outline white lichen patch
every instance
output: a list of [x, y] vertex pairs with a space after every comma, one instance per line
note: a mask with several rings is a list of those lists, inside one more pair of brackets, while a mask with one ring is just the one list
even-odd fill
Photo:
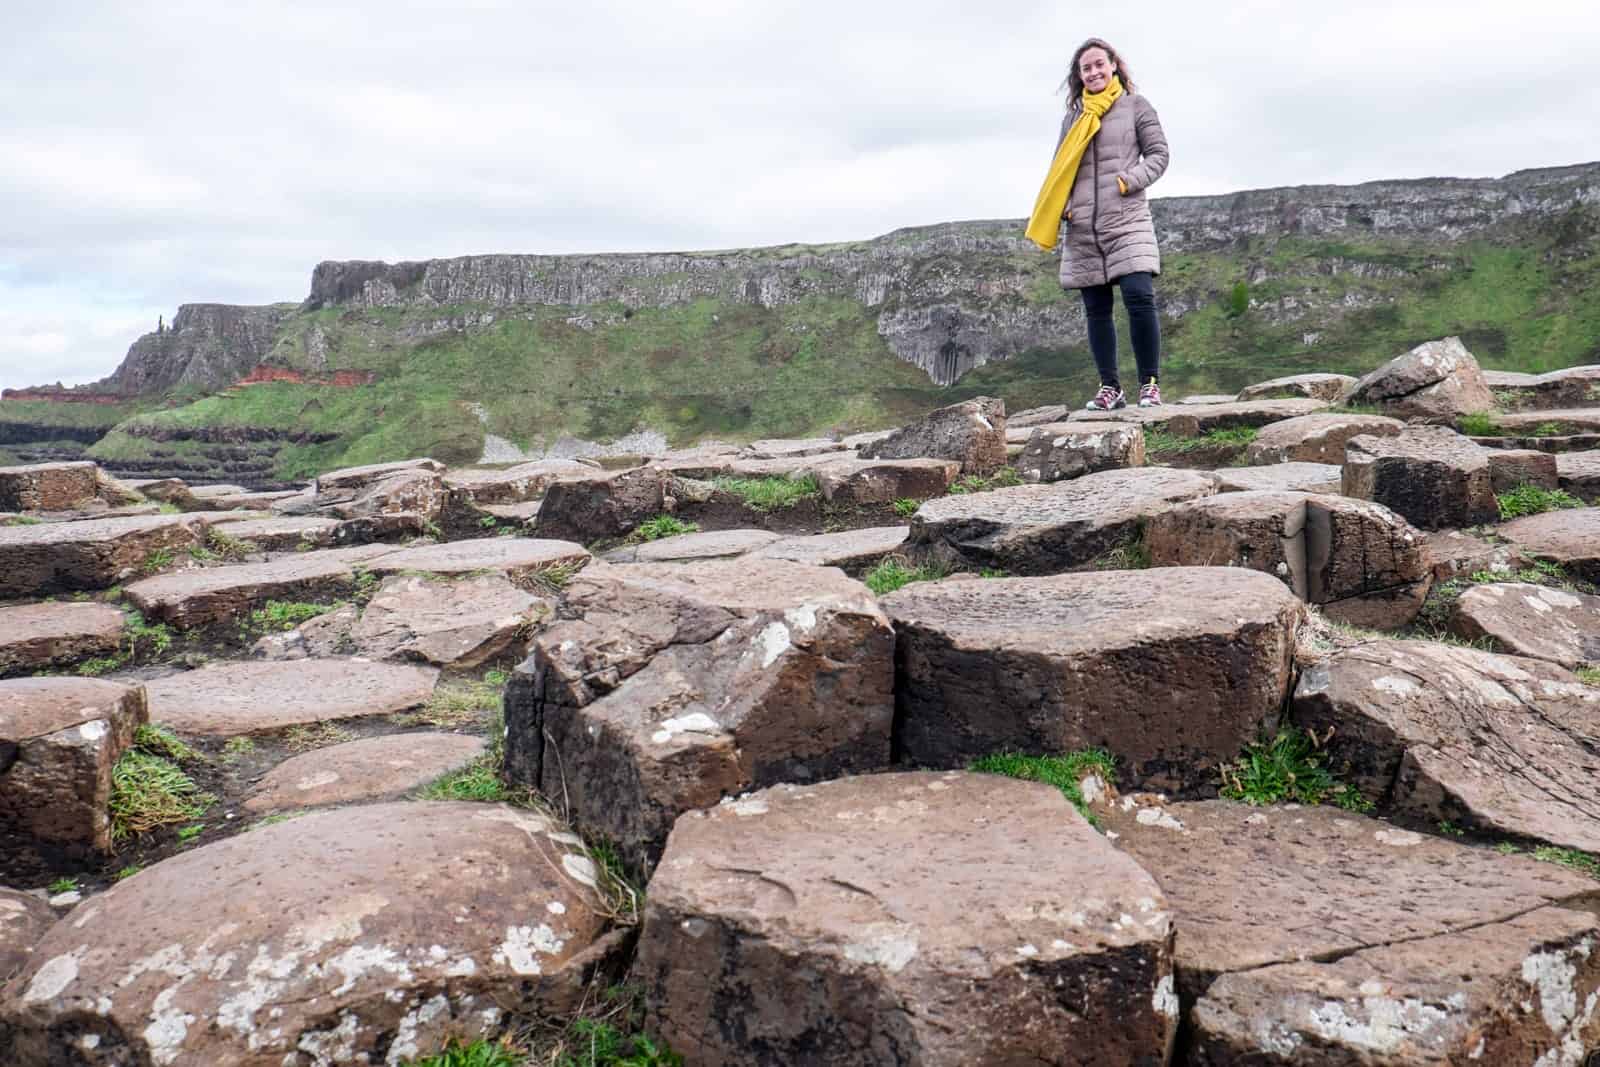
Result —
[[326, 770], [298, 779], [294, 784], [294, 788], [300, 791], [307, 791], [333, 784], [341, 780], [341, 776], [337, 771]]
[[1159, 979], [1153, 994], [1152, 1005], [1155, 1011], [1169, 1018], [1176, 1018], [1179, 1011], [1179, 999], [1175, 991], [1172, 975], [1166, 975]]
[[847, 944], [844, 949], [846, 960], [881, 967], [892, 973], [899, 973], [918, 954], [919, 944], [915, 929], [901, 924], [867, 924], [863, 931], [868, 935], [861, 940]]
[[101, 718], [81, 724], [78, 729], [80, 737], [83, 741], [92, 743], [101, 740], [109, 731], [109, 727], [106, 721]]
[[1424, 839], [1419, 833], [1411, 831], [1398, 829], [1383, 829], [1375, 832], [1374, 837], [1379, 843], [1397, 847], [1410, 847], [1420, 844]]
[[1521, 968], [1521, 979], [1537, 991], [1541, 1017], [1552, 1033], [1560, 1034], [1571, 1022], [1577, 1013], [1577, 992], [1574, 984], [1578, 970], [1564, 952], [1538, 952], [1525, 958]]
[[546, 906], [546, 910], [555, 915], [562, 915], [566, 913], [567, 909], [565, 904], [560, 901], [549, 901]]
[[598, 879], [598, 869], [595, 863], [586, 856], [570, 853], [562, 856], [562, 867], [566, 874], [583, 885], [592, 889], [597, 887]]
[[41, 966], [35, 973], [22, 997], [23, 1004], [33, 1003], [53, 999], [66, 989], [77, 977], [79, 964], [89, 947], [85, 944], [66, 954], [54, 957]]
[[816, 627], [817, 613], [815, 606], [807, 604], [785, 611], [784, 618], [790, 628], [806, 634]]
[[549, 925], [541, 924], [535, 927], [523, 926], [507, 926], [504, 940], [492, 956], [495, 963], [508, 967], [518, 975], [538, 975], [543, 973], [541, 963], [537, 957], [541, 955], [555, 955], [563, 949], [564, 943]]
[[1420, 687], [1412, 681], [1401, 677], [1385, 675], [1374, 679], [1371, 684], [1377, 690], [1389, 695], [1404, 697], [1420, 692]]
[[681, 716], [668, 718], [660, 722], [651, 737], [652, 742], [659, 744], [669, 742], [679, 735], [686, 733], [716, 733], [721, 731], [721, 725], [709, 715], [703, 712], [695, 712]]
[[753, 640], [753, 645], [760, 655], [761, 665], [764, 669], [770, 667], [781, 655], [792, 647], [790, 631], [782, 622], [772, 622], [762, 629]]
[[1310, 1011], [1308, 1017], [1309, 1028], [1326, 1041], [1375, 1053], [1394, 1054], [1407, 1042], [1415, 1040], [1427, 1045], [1432, 1043], [1428, 1038], [1450, 1021], [1450, 1014], [1442, 1008], [1415, 998], [1364, 997], [1358, 1012], [1352, 1013], [1343, 1001], [1331, 1000]]
[[1159, 807], [1141, 808], [1136, 815], [1136, 820], [1140, 825], [1155, 826], [1168, 830], [1181, 831], [1184, 827], [1180, 820], [1166, 813]]
[[395, 1037], [384, 1062], [392, 1067], [419, 1055], [418, 1033], [441, 1015], [447, 1014], [450, 1009], [449, 1000], [442, 994], [437, 994], [412, 1011], [402, 1016], [396, 1030]]
[[178, 1058], [190, 1024], [195, 1021], [195, 1016], [173, 1007], [172, 1003], [182, 983], [163, 990], [155, 999], [150, 1014], [151, 1023], [143, 1030], [143, 1036], [149, 1047], [151, 1057], [157, 1065], [171, 1064]]

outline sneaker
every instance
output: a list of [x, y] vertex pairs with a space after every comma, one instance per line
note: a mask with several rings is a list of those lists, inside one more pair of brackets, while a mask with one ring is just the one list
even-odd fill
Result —
[[1107, 385], [1100, 388], [1095, 397], [1085, 405], [1086, 410], [1105, 411], [1126, 407], [1126, 399], [1124, 393], [1118, 388]]
[[1138, 407], [1147, 407], [1162, 406], [1162, 401], [1159, 386], [1153, 378], [1140, 389], [1138, 403]]

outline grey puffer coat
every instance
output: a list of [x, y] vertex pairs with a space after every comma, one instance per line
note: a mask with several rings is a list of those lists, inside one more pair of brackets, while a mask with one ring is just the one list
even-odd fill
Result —
[[[1145, 190], [1161, 176], [1169, 162], [1168, 145], [1155, 109], [1143, 95], [1125, 92], [1101, 119], [1101, 127], [1084, 153], [1065, 212], [1066, 230], [1062, 242], [1060, 285], [1070, 289], [1102, 284], [1134, 272], [1160, 273], [1160, 256]], [[1057, 148], [1079, 113], [1071, 109], [1062, 122]], [[1120, 174], [1130, 192], [1123, 197], [1116, 180]]]

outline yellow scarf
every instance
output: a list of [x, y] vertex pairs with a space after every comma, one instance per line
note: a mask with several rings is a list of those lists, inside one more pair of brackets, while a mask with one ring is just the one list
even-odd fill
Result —
[[1036, 201], [1025, 235], [1043, 250], [1052, 250], [1057, 243], [1062, 215], [1071, 192], [1082, 157], [1090, 142], [1100, 129], [1102, 117], [1123, 93], [1120, 77], [1113, 75], [1107, 87], [1098, 93], [1083, 92], [1083, 110], [1062, 140]]

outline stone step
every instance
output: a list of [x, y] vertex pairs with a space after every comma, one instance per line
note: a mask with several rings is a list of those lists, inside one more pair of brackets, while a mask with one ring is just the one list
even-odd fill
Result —
[[1600, 449], [1560, 454], [1555, 456], [1559, 487], [1590, 505], [1600, 504]]
[[337, 533], [343, 524], [337, 519], [313, 516], [274, 516], [227, 523], [218, 528], [230, 538], [253, 543], [265, 551], [292, 551], [307, 545], [317, 548], [329, 547], [338, 542]]
[[592, 558], [580, 544], [556, 540], [508, 537], [494, 537], [417, 546], [391, 551], [373, 558], [364, 565], [373, 573], [386, 576], [407, 571], [417, 571], [441, 575], [464, 575], [479, 571], [494, 571], [514, 580], [528, 578], [550, 568], [582, 566]]
[[29, 512], [60, 512], [78, 509], [98, 499], [100, 472], [95, 462], [64, 462], [0, 467], [0, 511]]
[[1569, 669], [1600, 663], [1600, 597], [1525, 583], [1482, 583], [1465, 590], [1456, 602], [1451, 630], [1469, 641], [1490, 638], [1497, 648], [1509, 653], [1548, 661]]
[[595, 969], [614, 955], [622, 935], [607, 933], [609, 909], [595, 889], [597, 868], [571, 836], [541, 814], [497, 805], [401, 802], [332, 810], [261, 828], [181, 853], [113, 886], [50, 930], [0, 1003], [0, 1030], [13, 1036], [12, 1067], [45, 1067], [86, 1050], [113, 1049], [118, 1062], [187, 1065], [265, 1063], [397, 1063], [440, 1051], [448, 1038], [495, 1037], [516, 1019], [561, 1017], [578, 1008]]
[[1299, 462], [1343, 466], [1347, 441], [1359, 435], [1394, 436], [1406, 426], [1402, 421], [1384, 416], [1330, 412], [1322, 412], [1282, 421], [1263, 427], [1246, 449], [1246, 460], [1253, 465]]
[[1600, 507], [1552, 511], [1520, 518], [1501, 524], [1495, 532], [1526, 555], [1557, 563], [1574, 575], [1592, 583], [1600, 583]]
[[185, 515], [157, 515], [153, 516], [97, 519], [86, 521], [0, 527], [0, 600], [44, 595], [63, 591], [104, 589], [133, 577], [153, 561], [173, 557], [203, 543], [207, 527], [201, 518]]
[[1292, 461], [1260, 466], [1232, 467], [1219, 469], [1214, 473], [1219, 494], [1255, 491], [1285, 491], [1340, 494], [1342, 486], [1342, 472], [1340, 467], [1321, 463]]
[[1281, 707], [1291, 684], [1294, 635], [1305, 608], [1280, 581], [1258, 572], [1223, 567], [1180, 567], [1025, 578], [915, 583], [880, 599], [896, 630], [896, 757], [917, 766], [956, 768], [987, 754], [1012, 751], [1043, 756], [1100, 747], [1116, 755], [1122, 780], [1158, 788], [1201, 789], [1215, 782], [1218, 766], [1235, 755]]
[[0, 608], [0, 677], [46, 670], [76, 663], [86, 659], [116, 653], [124, 636], [124, 615], [109, 605], [90, 602], [44, 602], [36, 604]]
[[289, 662], [222, 662], [146, 682], [150, 719], [182, 734], [209, 737], [230, 737], [283, 730], [293, 726], [351, 718], [392, 714], [425, 704], [433, 692], [438, 673], [435, 669], [348, 659], [308, 659]]
[[1486, 382], [1498, 400], [1507, 406], [1519, 410], [1556, 410], [1600, 406], [1600, 365], [1588, 365], [1561, 369], [1538, 375], [1510, 372], [1484, 371]]
[[1348, 375], [1328, 373], [1307, 373], [1277, 378], [1247, 386], [1237, 394], [1237, 401], [1246, 401], [1283, 398], [1310, 398], [1326, 401], [1330, 403], [1337, 402], [1348, 389], [1356, 384], [1357, 379]]
[[127, 599], [151, 621], [160, 621], [185, 629], [237, 619], [270, 600], [320, 602], [349, 593], [356, 581], [351, 554], [340, 549], [295, 554], [270, 561], [183, 570], [133, 582], [123, 590]]
[[595, 466], [574, 460], [554, 459], [520, 464], [502, 469], [454, 469], [444, 474], [443, 481], [454, 502], [468, 503], [478, 506], [524, 503], [542, 497], [550, 484], [561, 479], [587, 477], [596, 473]]
[[900, 550], [905, 544], [910, 528], [905, 526], [872, 527], [835, 533], [781, 538], [751, 554], [757, 557], [788, 560], [817, 566], [838, 567], [853, 575], [875, 566], [885, 556]]
[[526, 652], [526, 634], [537, 624], [555, 613], [554, 602], [523, 590], [504, 574], [491, 572], [452, 579], [403, 574], [388, 577], [357, 618], [345, 629], [351, 653], [367, 658], [418, 662], [460, 670], [476, 668], [508, 654], [520, 659]]
[[[1164, 896], [1149, 876], [1078, 817], [1058, 791], [1042, 784], [964, 773], [899, 773], [772, 788], [679, 819], [649, 891], [634, 974], [644, 988], [647, 1027], [698, 1066], [727, 1067], [756, 1063], [1163, 1064], [1170, 1057], [1177, 1021], [1171, 974], [1171, 925]], [[738, 1026], [705, 1025], [731, 1003], [744, 1003], [758, 989], [761, 1008]]]
[[1435, 825], [1442, 820], [1472, 830], [1600, 853], [1600, 688], [1584, 685], [1567, 671], [1543, 661], [1426, 641], [1371, 641], [1341, 651], [1303, 672], [1293, 700], [1293, 720], [1310, 731], [1333, 734], [1326, 746], [1331, 771], [1396, 816]]
[[1510, 436], [1516, 436], [1520, 433], [1530, 433], [1535, 429], [1553, 424], [1559, 428], [1559, 432], [1543, 436], [1564, 436], [1600, 433], [1600, 405], [1590, 407], [1559, 408], [1546, 410], [1494, 413], [1493, 420], [1502, 432]]
[[1146, 408], [1131, 407], [1105, 412], [1075, 410], [1064, 420], [1069, 422], [1092, 421], [1133, 422], [1149, 428], [1159, 428], [1178, 437], [1194, 437], [1214, 430], [1261, 426], [1327, 409], [1327, 401], [1306, 398], [1206, 404], [1185, 404]]
[[782, 561], [748, 559], [680, 564], [594, 565], [575, 577], [564, 590], [563, 617], [534, 635], [528, 660], [517, 668], [505, 692], [506, 780], [562, 797], [579, 829], [602, 834], [637, 868], [653, 863], [677, 814], [780, 781], [815, 781], [887, 766], [894, 706], [893, 632], [869, 590], [837, 571]]
[[1028, 427], [1023, 451], [1016, 467], [1024, 481], [1037, 483], [1059, 481], [1099, 471], [1144, 466], [1146, 459], [1143, 427], [1128, 423], [1083, 421], [1075, 423], [1057, 422]]
[[904, 459], [927, 458], [958, 461], [961, 474], [987, 474], [1007, 464], [1005, 403], [992, 397], [978, 397], [938, 409], [881, 439], [863, 444], [858, 451], [861, 459]]
[[765, 547], [780, 539], [780, 535], [768, 531], [741, 529], [686, 533], [613, 550], [602, 557], [608, 562], [623, 563], [674, 562], [738, 557]]
[[244, 810], [257, 813], [396, 798], [480, 757], [486, 749], [484, 739], [466, 735], [424, 731], [361, 739], [318, 749], [292, 757], [269, 771], [243, 801]]
[[757, 459], [774, 459], [817, 456], [845, 451], [847, 447], [844, 443], [826, 438], [805, 439], [768, 439], [753, 441], [738, 452], [740, 458]]
[[1359, 436], [1348, 441], [1341, 485], [1344, 495], [1382, 503], [1422, 529], [1462, 528], [1498, 520], [1499, 513], [1494, 494], [1490, 458], [1495, 453], [1442, 426], [1413, 426], [1396, 435], [1383, 437]]

